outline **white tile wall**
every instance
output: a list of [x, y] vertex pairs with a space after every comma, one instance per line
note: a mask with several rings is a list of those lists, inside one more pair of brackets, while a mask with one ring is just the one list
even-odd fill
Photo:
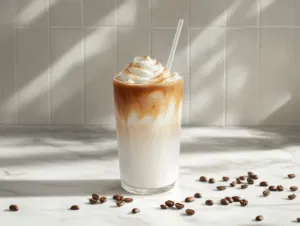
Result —
[[111, 125], [114, 121], [111, 77], [135, 56], [151, 55], [166, 63], [178, 19], [182, 17], [185, 21], [173, 68], [184, 77], [185, 85], [184, 89], [183, 122], [190, 125], [215, 125], [219, 126], [260, 125], [300, 125], [300, 0], [70, 0], [0, 0], [0, 124]]

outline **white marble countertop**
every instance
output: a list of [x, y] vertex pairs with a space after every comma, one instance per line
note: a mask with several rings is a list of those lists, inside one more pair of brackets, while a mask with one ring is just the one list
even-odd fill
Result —
[[[296, 218], [300, 216], [300, 191], [294, 192], [298, 197], [294, 200], [287, 200], [287, 195], [291, 193], [288, 189], [292, 184], [300, 187], [300, 128], [262, 128], [258, 129], [228, 128], [183, 128], [182, 141], [180, 181], [177, 187], [171, 191], [163, 194], [152, 196], [141, 196], [129, 195], [120, 188], [118, 162], [115, 136], [114, 132], [102, 129], [82, 129], [70, 127], [66, 128], [0, 128], [0, 226], [60, 225], [73, 226], [86, 225], [160, 225], [268, 225], [297, 225]], [[245, 174], [250, 170], [258, 174], [260, 178], [255, 185], [250, 186], [245, 190], [237, 188], [229, 188], [225, 191], [216, 191], [215, 186], [230, 184], [219, 180], [226, 175], [232, 178]], [[195, 210], [196, 214], [192, 216], [186, 216], [184, 210], [162, 210], [158, 207], [166, 200], [171, 199], [177, 201], [181, 201], [187, 196], [193, 195], [196, 191], [202, 193], [203, 197], [185, 206]], [[262, 180], [267, 180], [270, 184], [277, 185], [282, 184], [286, 189], [282, 192], [272, 192], [269, 197], [261, 197], [263, 188], [256, 185]], [[218, 204], [221, 197], [237, 195], [248, 199], [249, 203], [247, 207], [242, 207], [236, 203], [225, 206]], [[118, 208], [110, 197], [117, 193], [134, 198], [134, 202]], [[93, 192], [110, 198], [105, 204], [93, 205], [88, 204], [88, 198]], [[217, 182], [214, 184], [202, 183], [196, 180], [202, 175], [215, 178]], [[17, 204], [21, 209], [17, 212], [11, 212], [7, 210], [10, 204]], [[67, 209], [74, 204], [80, 205], [80, 211], [72, 211]], [[213, 206], [204, 205], [206, 199], [212, 199], [217, 203]], [[254, 218], [258, 215], [264, 215], [264, 221], [255, 223]], [[134, 215], [129, 212], [137, 206], [142, 212]], [[295, 173], [299, 176], [291, 180], [285, 176], [289, 173]]]

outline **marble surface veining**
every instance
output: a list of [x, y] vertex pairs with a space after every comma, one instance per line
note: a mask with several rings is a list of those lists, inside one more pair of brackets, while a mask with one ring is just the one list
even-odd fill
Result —
[[[275, 226], [297, 225], [296, 218], [300, 216], [300, 190], [296, 191], [297, 199], [288, 201], [286, 196], [292, 193], [287, 189], [294, 184], [300, 187], [300, 128], [184, 128], [181, 137], [181, 162], [180, 179], [176, 188], [167, 193], [151, 196], [138, 196], [128, 194], [120, 188], [119, 173], [115, 134], [112, 130], [95, 128], [83, 129], [71, 127], [67, 128], [0, 128], [0, 226], [64, 225], [68, 226], [97, 225], [113, 226], [118, 225], [228, 225], [232, 226], [239, 225], [243, 226], [258, 225]], [[222, 176], [229, 176], [233, 180], [236, 176], [244, 175], [250, 170], [258, 174], [260, 178], [245, 190], [229, 187], [224, 191], [216, 191], [215, 186], [230, 184], [221, 180]], [[199, 192], [204, 196], [192, 203], [185, 204], [186, 208], [193, 208], [197, 213], [192, 216], [186, 216], [184, 210], [162, 210], [158, 207], [166, 200], [182, 201], [186, 197], [195, 193]], [[265, 188], [259, 187], [258, 182], [266, 179], [271, 185], [283, 185], [286, 189], [282, 192], [271, 192], [270, 197], [262, 197], [262, 192]], [[242, 207], [236, 203], [225, 206], [219, 205], [219, 200], [224, 197], [238, 195], [249, 200], [248, 206]], [[134, 198], [134, 202], [118, 208], [110, 197], [117, 193]], [[93, 205], [88, 204], [88, 198], [93, 192], [110, 198], [105, 204]], [[201, 183], [197, 180], [202, 175], [215, 178], [216, 184]], [[8, 208], [10, 204], [17, 204], [21, 209], [17, 212], [9, 212]], [[205, 206], [206, 199], [212, 199], [217, 203], [213, 206]], [[69, 211], [70, 206], [75, 204], [81, 206], [79, 211]], [[264, 215], [264, 221], [255, 223], [254, 218], [258, 215]], [[285, 176], [289, 173], [295, 173], [299, 175], [294, 179], [289, 179]], [[135, 206], [142, 211], [134, 215], [130, 213]]]

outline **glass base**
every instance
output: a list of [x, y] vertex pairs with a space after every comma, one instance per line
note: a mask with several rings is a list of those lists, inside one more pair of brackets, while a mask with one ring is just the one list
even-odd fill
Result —
[[176, 182], [173, 183], [167, 186], [159, 188], [141, 188], [133, 187], [128, 185], [122, 181], [121, 180], [121, 185], [123, 189], [130, 193], [142, 195], [150, 195], [162, 193], [170, 190], [175, 187], [176, 183]]

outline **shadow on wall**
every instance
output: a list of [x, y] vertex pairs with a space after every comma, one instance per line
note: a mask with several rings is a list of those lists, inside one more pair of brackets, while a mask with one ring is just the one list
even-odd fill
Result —
[[[17, 37], [29, 42], [29, 46], [23, 46], [17, 52], [21, 57], [17, 63], [17, 71], [18, 77], [16, 86], [19, 101], [19, 119], [20, 123], [32, 120], [32, 124], [39, 124], [48, 120], [52, 117], [52, 124], [85, 124], [95, 125], [111, 124], [114, 120], [113, 112], [112, 77], [123, 65], [116, 65], [118, 54], [116, 45], [123, 45], [134, 40], [134, 34], [130, 32], [122, 32], [122, 38], [117, 40], [117, 27], [96, 29], [90, 28], [83, 29], [74, 27], [67, 32], [60, 28], [50, 28], [50, 43], [51, 49], [50, 60], [48, 56], [39, 57], [46, 54], [41, 50], [48, 46], [48, 38], [47, 31], [40, 32], [43, 28], [29, 30], [25, 28], [19, 29]], [[244, 34], [243, 29], [239, 31], [229, 31], [226, 44], [225, 42], [225, 29], [213, 29], [207, 28], [192, 30], [190, 39], [191, 57], [191, 86], [192, 93], [191, 100], [191, 123], [197, 125], [222, 125], [226, 122], [230, 125], [243, 125], [272, 124], [286, 113], [291, 101], [289, 90], [285, 90], [274, 98], [267, 98], [265, 93], [261, 92], [256, 97], [256, 87], [264, 75], [257, 77], [258, 65], [256, 59], [257, 53], [244, 46], [256, 42], [257, 29], [248, 29]], [[23, 27], [34, 27], [45, 25], [48, 21], [47, 9], [44, 1], [32, 0], [26, 5], [18, 4], [17, 13], [17, 20]], [[252, 24], [258, 12], [252, 11], [255, 1], [240, 1], [236, 0], [227, 6], [229, 26], [239, 17], [242, 24]], [[9, 92], [10, 96], [4, 105], [4, 109], [12, 109], [11, 104], [14, 100], [14, 94]], [[62, 7], [62, 1], [50, 1], [50, 7], [57, 9]], [[278, 1], [274, 0], [262, 10], [266, 14]], [[99, 21], [113, 12], [116, 8], [103, 15], [98, 14], [99, 18], [93, 18], [94, 22]], [[30, 42], [30, 36], [37, 35], [39, 42], [35, 43]], [[51, 90], [49, 90], [49, 62], [51, 62]], [[199, 48], [193, 48], [195, 44], [199, 47], [199, 43], [210, 43]], [[6, 38], [0, 45], [4, 47], [10, 38]], [[189, 46], [183, 46], [178, 49], [178, 54]], [[34, 119], [28, 111], [32, 113], [32, 109], [36, 109]], [[134, 49], [132, 53], [122, 53], [132, 58], [131, 54], [135, 55]], [[227, 68], [227, 77], [225, 82], [224, 73], [224, 68]], [[49, 115], [50, 108], [49, 100], [51, 100], [52, 115]], [[121, 8], [129, 1], [121, 1]], [[35, 67], [28, 69], [26, 65], [35, 65]], [[32, 14], [36, 9], [40, 9], [38, 13]], [[22, 77], [22, 71], [29, 72]], [[86, 108], [86, 116], [82, 110]], [[227, 45], [226, 57], [224, 50]], [[31, 58], [26, 55], [31, 52]], [[140, 54], [150, 54], [150, 48], [147, 53]], [[116, 37], [113, 41], [111, 37]]]

